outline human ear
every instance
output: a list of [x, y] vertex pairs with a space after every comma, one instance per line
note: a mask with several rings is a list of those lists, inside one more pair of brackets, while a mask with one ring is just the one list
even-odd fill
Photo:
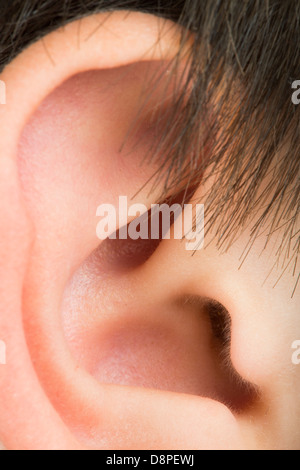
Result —
[[[240, 365], [241, 376], [235, 375], [231, 369], [224, 371], [218, 352], [222, 345], [215, 345], [209, 311], [222, 310], [218, 302], [235, 312], [233, 331], [238, 323], [238, 309], [226, 291], [226, 282], [219, 277], [230, 270], [230, 261], [224, 262], [218, 272], [216, 251], [192, 259], [179, 240], [162, 240], [159, 246], [109, 240], [101, 243], [96, 235], [97, 220], [96, 211], [100, 203], [117, 206], [119, 195], [126, 195], [131, 203], [144, 204], [147, 208], [158, 200], [162, 187], [150, 193], [147, 182], [157, 170], [155, 163], [141, 166], [145, 155], [159, 134], [160, 128], [154, 124], [159, 111], [168, 109], [168, 97], [174, 95], [174, 85], [168, 77], [181, 40], [181, 31], [171, 23], [146, 15], [120, 12], [86, 18], [55, 32], [28, 48], [5, 69], [1, 77], [7, 87], [7, 104], [1, 111], [0, 173], [1, 217], [3, 224], [0, 276], [1, 336], [7, 347], [7, 364], [1, 371], [0, 438], [9, 449], [149, 448], [244, 448], [243, 413], [259, 409], [255, 387], [249, 384], [253, 375]], [[231, 360], [238, 365], [239, 349]], [[230, 276], [230, 287], [235, 284], [235, 276]]]
[[[37, 239], [44, 229], [42, 219], [51, 223], [52, 215], [74, 218], [64, 222], [70, 229], [69, 235], [74, 239], [90, 214], [93, 227], [87, 230], [89, 242], [81, 238], [80, 245], [88, 244], [86, 254], [100, 243], [95, 236], [96, 219], [95, 214], [99, 198], [113, 202], [119, 190], [128, 193], [128, 179], [132, 190], [137, 191], [144, 180], [144, 170], [136, 170], [140, 162], [132, 160], [129, 166], [118, 154], [137, 104], [138, 95], [142, 92], [142, 80], [150, 69], [172, 59], [176, 52], [178, 31], [172, 24], [159, 21], [149, 16], [136, 14], [123, 14], [93, 16], [71, 24], [29, 47], [4, 70], [0, 80], [6, 85], [7, 105], [1, 107], [0, 177], [2, 235], [0, 244], [1, 256], [1, 302], [0, 331], [7, 350], [7, 365], [1, 368], [1, 437], [8, 448], [79, 448], [80, 444], [69, 431], [51, 403], [37, 373], [34, 352], [41, 325], [34, 317], [37, 300], [31, 293], [39, 275], [31, 263], [35, 264]], [[78, 201], [85, 192], [80, 207], [84, 215], [77, 213], [78, 204], [70, 199], [64, 212], [56, 211], [57, 202], [62, 210], [68, 190], [83, 183], [77, 194]], [[66, 135], [69, 131], [66, 158], [62, 157], [63, 151], [53, 144], [52, 137], [59, 144]], [[81, 134], [72, 149], [69, 145], [74, 125]], [[44, 255], [49, 258], [53, 239], [46, 236]], [[93, 120], [89, 123], [77, 122], [81, 113]], [[104, 151], [101, 145], [105, 131], [109, 133]], [[84, 174], [94, 175], [93, 189]], [[109, 131], [109, 125], [115, 118], [116, 122], [114, 129]], [[50, 206], [39, 204], [38, 200], [45, 202], [48, 198]], [[94, 164], [98, 165], [99, 174], [95, 174]], [[39, 153], [42, 146], [50, 151]], [[42, 361], [46, 358], [39, 351], [38, 355]], [[92, 99], [98, 99], [97, 105], [93, 107]], [[59, 135], [59, 128], [62, 124], [64, 132]], [[126, 94], [120, 83], [126, 83]], [[50, 362], [47, 377], [51, 376]], [[51, 337], [49, 328], [46, 341]], [[74, 148], [82, 142], [82, 148]]]

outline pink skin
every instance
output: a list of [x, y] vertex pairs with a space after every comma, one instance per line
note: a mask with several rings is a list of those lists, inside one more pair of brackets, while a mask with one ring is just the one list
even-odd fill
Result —
[[[147, 96], [146, 78], [154, 72], [160, 72], [175, 54], [179, 35], [176, 27], [147, 15], [132, 14], [128, 16], [121, 12], [108, 17], [104, 28], [95, 28], [101, 18], [91, 17], [81, 22], [80, 33], [84, 39], [95, 31], [88, 41], [82, 40], [78, 49], [78, 22], [46, 37], [46, 46], [55, 64], [50, 61], [41, 42], [30, 47], [5, 70], [1, 77], [9, 85], [6, 109], [0, 107], [0, 210], [3, 234], [0, 244], [0, 331], [7, 344], [8, 365], [0, 368], [0, 438], [7, 448], [37, 449], [46, 448], [183, 449], [300, 448], [299, 417], [300, 368], [292, 365], [292, 342], [299, 338], [299, 292], [291, 299], [293, 280], [288, 273], [274, 291], [271, 280], [261, 287], [274, 262], [273, 245], [259, 258], [264, 240], [257, 241], [243, 269], [239, 271], [239, 257], [249, 237], [247, 230], [228, 252], [222, 257], [213, 243], [192, 258], [179, 240], [164, 240], [147, 262], [127, 271], [121, 268], [116, 246], [99, 242], [96, 236], [96, 208], [103, 203], [118, 204], [119, 195], [133, 196], [155, 171], [156, 166], [140, 166], [140, 159], [154, 137], [150, 116], [168, 103], [165, 87], [158, 87], [139, 119], [139, 127], [130, 138], [125, 152], [119, 152], [130, 123], [140, 109], [141, 96]], [[180, 300], [189, 295], [215, 299], [226, 307], [232, 318], [231, 360], [236, 370], [244, 380], [258, 387], [260, 398], [236, 411], [232, 409], [237, 388], [223, 371], [211, 342], [211, 328], [203, 312], [182, 304]], [[133, 201], [149, 205], [157, 200], [161, 187], [151, 196], [147, 185]], [[199, 187], [196, 194], [201, 200], [206, 188]], [[171, 93], [174, 89], [171, 81], [167, 90]]]

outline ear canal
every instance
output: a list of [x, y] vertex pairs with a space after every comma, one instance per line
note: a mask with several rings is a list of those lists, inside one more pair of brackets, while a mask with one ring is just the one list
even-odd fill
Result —
[[[215, 399], [227, 406], [231, 410], [238, 414], [248, 411], [258, 399], [258, 392], [255, 386], [244, 380], [234, 369], [231, 359], [231, 322], [229, 314], [220, 303], [201, 296], [183, 294], [170, 296], [169, 283], [173, 282], [172, 273], [167, 270], [157, 281], [148, 267], [152, 263], [160, 265], [160, 257], [167, 241], [133, 240], [106, 240], [85, 262], [75, 274], [64, 293], [63, 314], [65, 334], [72, 352], [78, 364], [96, 378], [100, 383], [133, 386], [187, 394]], [[181, 276], [181, 267], [177, 265], [177, 278]], [[163, 282], [165, 286], [164, 295], [158, 283]], [[82, 278], [89, 279], [83, 287]]]

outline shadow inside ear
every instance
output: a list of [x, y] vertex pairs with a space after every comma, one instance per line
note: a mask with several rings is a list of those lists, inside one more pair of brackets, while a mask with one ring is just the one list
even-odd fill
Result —
[[[111, 270], [120, 271], [125, 271], [137, 268], [145, 263], [155, 252], [166, 235], [165, 225], [163, 222], [163, 212], [159, 212], [158, 217], [153, 216], [153, 209], [134, 219], [136, 230], [140, 238], [134, 239], [130, 236], [129, 229], [131, 222], [126, 226], [122, 227], [115, 233], [104, 240], [91, 256], [92, 258], [97, 259], [101, 266], [109, 266]], [[157, 202], [158, 205], [168, 205], [169, 208], [174, 205], [179, 206], [183, 209], [184, 204], [188, 203], [193, 196], [197, 188], [193, 188], [187, 187], [186, 189], [168, 197], [162, 201]], [[173, 226], [176, 215], [176, 210], [167, 213], [168, 229]], [[156, 233], [154, 238], [152, 228], [155, 223]], [[180, 212], [179, 216], [183, 215]]]
[[211, 299], [201, 299], [201, 302], [210, 320], [213, 334], [213, 343], [220, 365], [221, 373], [226, 377], [228, 393], [224, 402], [230, 409], [237, 413], [245, 412], [253, 406], [256, 405], [260, 398], [260, 392], [258, 387], [242, 378], [238, 373], [232, 364], [231, 353], [232, 321], [229, 313], [225, 307], [220, 303]]

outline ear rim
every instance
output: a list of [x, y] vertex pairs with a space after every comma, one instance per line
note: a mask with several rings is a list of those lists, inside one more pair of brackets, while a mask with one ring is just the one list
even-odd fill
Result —
[[[73, 22], [51, 33], [30, 46], [12, 61], [3, 71], [0, 75], [0, 79], [6, 84], [6, 105], [0, 107], [0, 123], [4, 136], [9, 134], [9, 138], [2, 139], [0, 143], [0, 154], [9, 154], [16, 158], [16, 147], [14, 143], [18, 141], [23, 128], [30, 117], [47, 96], [64, 82], [74, 75], [91, 70], [119, 67], [137, 62], [165, 60], [173, 60], [179, 53], [183, 55], [187, 45], [182, 48], [182, 37], [183, 29], [172, 21], [164, 19], [145, 13], [122, 11], [103, 13], [92, 15]], [[128, 46], [124, 54], [124, 36], [128, 37]], [[65, 48], [60, 47], [63, 39]], [[141, 29], [144, 33], [141, 41]], [[11, 130], [11, 122], [15, 124]]]
[[[37, 439], [36, 448], [77, 448], [81, 447], [78, 441], [71, 436], [53, 406], [49, 404], [43, 390], [36, 380], [31, 362], [28, 357], [28, 350], [22, 328], [21, 301], [28, 254], [34, 234], [21, 197], [18, 178], [17, 163], [18, 145], [21, 134], [30, 117], [49, 94], [61, 84], [74, 75], [90, 70], [117, 67], [140, 61], [171, 59], [177, 54], [177, 46], [180, 42], [180, 28], [170, 21], [163, 20], [148, 14], [124, 11], [117, 12], [93, 14], [83, 19], [72, 22], [48, 35], [30, 46], [21, 53], [2, 71], [0, 78], [6, 85], [6, 104], [0, 106], [0, 123], [2, 131], [0, 142], [0, 182], [0, 193], [5, 203], [0, 215], [5, 219], [7, 247], [2, 237], [0, 248], [6, 255], [10, 255], [7, 246], [16, 248], [12, 259], [7, 256], [10, 270], [3, 268], [4, 280], [12, 271], [14, 300], [9, 301], [9, 296], [3, 291], [5, 301], [1, 307], [1, 330], [8, 339], [9, 346], [8, 361], [11, 361], [13, 374], [19, 371], [24, 375], [28, 370], [29, 380], [24, 390], [16, 390], [6, 368], [1, 370], [1, 382], [3, 386], [3, 393], [7, 396], [14, 394], [16, 398], [11, 405], [15, 413], [25, 407], [29, 413], [36, 412], [36, 418], [28, 428], [22, 420], [15, 420], [8, 410], [1, 431], [2, 446], [9, 449], [14, 441], [14, 448], [29, 448], [33, 438]], [[124, 54], [124, 34], [128, 35], [129, 40], [128, 55]], [[10, 328], [6, 323], [6, 317], [16, 320]], [[141, 27], [145, 30], [142, 42], [140, 39]], [[34, 388], [30, 397], [28, 392], [31, 383]], [[113, 44], [114, 54], [107, 53]], [[23, 440], [19, 437], [20, 432], [27, 437]], [[78, 41], [78, 30], [83, 41]], [[105, 22], [105, 28], [98, 27]], [[43, 413], [38, 411], [43, 405]], [[52, 433], [55, 424], [56, 431]], [[5, 284], [9, 284], [8, 278]]]

